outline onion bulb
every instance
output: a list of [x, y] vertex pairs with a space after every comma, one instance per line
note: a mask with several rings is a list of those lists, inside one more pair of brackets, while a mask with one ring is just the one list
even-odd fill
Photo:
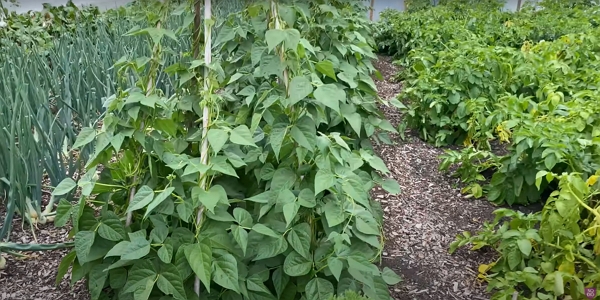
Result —
[[5, 260], [4, 256], [0, 255], [0, 270], [1, 270], [5, 269], [6, 265], [6, 258]]
[[34, 220], [38, 219], [38, 215], [36, 210], [34, 208], [31, 203], [31, 199], [27, 198], [26, 197], [26, 202], [29, 215], [31, 220]]

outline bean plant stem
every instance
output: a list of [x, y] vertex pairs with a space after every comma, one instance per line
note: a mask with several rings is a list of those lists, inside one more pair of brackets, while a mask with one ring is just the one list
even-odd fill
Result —
[[[152, 92], [153, 88], [153, 83], [154, 79], [151, 73], [149, 75], [146, 92], [146, 96], [150, 96]], [[130, 205], [136, 193], [136, 187], [135, 185], [137, 181], [137, 175], [135, 175], [133, 179], [133, 185], [134, 185], [130, 191], [129, 200]], [[132, 211], [127, 212], [126, 223], [127, 228], [131, 225], [132, 219]], [[160, 44], [156, 43], [153, 48], [153, 55], [155, 55], [158, 49], [159, 45]], [[140, 130], [144, 130], [144, 122], [142, 121], [140, 126]], [[161, 28], [161, 24], [159, 21], [156, 26], [157, 30]], [[153, 72], [152, 68], [149, 72]]]
[[[136, 193], [136, 190], [135, 183], [137, 180], [137, 176], [134, 176], [133, 181], [134, 186], [131, 188], [129, 196], [129, 203], [131, 204]], [[132, 221], [132, 213], [130, 210], [127, 214], [126, 221], [126, 226], [129, 227]]]
[[[282, 28], [278, 14], [278, 12], [276, 0], [272, 0], [270, 1], [271, 13], [275, 27], [275, 29], [282, 29]], [[286, 89], [286, 96], [289, 96], [289, 76], [287, 68], [284, 68], [283, 73], [284, 80], [284, 84]], [[278, 47], [279, 48], [278, 50], [281, 62], [284, 63], [285, 61], [285, 50], [283, 45]]]

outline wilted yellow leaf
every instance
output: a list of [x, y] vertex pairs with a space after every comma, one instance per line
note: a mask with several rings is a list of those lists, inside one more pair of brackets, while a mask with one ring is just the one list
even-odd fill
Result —
[[471, 138], [469, 137], [468, 137], [463, 141], [463, 145], [466, 147], [471, 146], [472, 144]]
[[505, 128], [502, 124], [499, 124], [495, 129], [501, 142], [508, 142], [510, 138], [511, 134], [510, 130]]
[[586, 184], [589, 186], [591, 186], [595, 184], [600, 176], [596, 175], [593, 175], [591, 176], [587, 179]]
[[480, 273], [477, 277], [477, 279], [480, 283], [486, 281], [484, 282], [488, 282], [489, 281], [487, 277], [481, 274]]
[[479, 265], [478, 270], [480, 274], [486, 274], [495, 264], [495, 262], [488, 264], [483, 264]]
[[575, 274], [575, 268], [574, 263], [567, 260], [564, 260], [561, 264], [558, 269], [559, 271], [571, 274]]

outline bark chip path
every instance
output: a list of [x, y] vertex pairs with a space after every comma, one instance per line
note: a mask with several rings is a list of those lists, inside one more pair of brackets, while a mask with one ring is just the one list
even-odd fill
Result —
[[[488, 263], [494, 259], [493, 253], [480, 251], [476, 252], [461, 249], [452, 255], [448, 253], [449, 244], [455, 239], [456, 235], [466, 231], [474, 232], [482, 227], [484, 221], [493, 219], [494, 206], [484, 200], [466, 199], [460, 192], [458, 180], [438, 171], [439, 155], [443, 154], [443, 149], [433, 147], [420, 139], [415, 133], [407, 131], [404, 140], [398, 135], [392, 136], [395, 145], [379, 145], [376, 149], [402, 188], [401, 194], [395, 196], [377, 188], [373, 194], [381, 203], [384, 210], [384, 222], [386, 241], [383, 257], [383, 265], [389, 267], [403, 277], [404, 281], [391, 289], [395, 300], [490, 299], [485, 290], [485, 285], [477, 281], [478, 267], [480, 263]], [[384, 80], [376, 81], [380, 97], [390, 100], [400, 92], [401, 84], [393, 80], [398, 70], [389, 57], [380, 57], [375, 66], [382, 73]], [[402, 120], [402, 115], [393, 107], [383, 107], [384, 113], [393, 125], [397, 126]]]

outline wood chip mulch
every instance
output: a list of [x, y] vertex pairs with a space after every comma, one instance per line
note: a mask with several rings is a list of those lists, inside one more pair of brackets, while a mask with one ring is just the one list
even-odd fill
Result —
[[[24, 257], [16, 257], [5, 253], [1, 254], [7, 259], [6, 269], [0, 271], [0, 300], [90, 300], [83, 281], [78, 282], [71, 288], [70, 283], [70, 272], [57, 287], [55, 284], [58, 266], [63, 257], [68, 253], [70, 248], [50, 251], [32, 252], [23, 252]], [[37, 228], [31, 229], [28, 223], [23, 221], [19, 215], [15, 214], [13, 221], [13, 226], [9, 242], [28, 244], [30, 243], [51, 244], [69, 241], [67, 228], [56, 228], [53, 223], [43, 224], [38, 224]], [[5, 211], [4, 207], [0, 207], [0, 224], [4, 223]], [[35, 231], [35, 239], [33, 233]]]
[[[401, 194], [396, 196], [390, 195], [379, 189], [374, 190], [374, 195], [382, 204], [384, 211], [384, 224], [386, 236], [386, 244], [383, 254], [383, 265], [391, 268], [403, 277], [404, 281], [391, 288], [394, 299], [409, 300], [491, 299], [485, 290], [485, 285], [477, 281], [478, 267], [480, 263], [488, 263], [496, 259], [493, 253], [479, 251], [475, 252], [461, 249], [451, 256], [448, 252], [449, 244], [463, 231], [476, 231], [481, 228], [484, 221], [493, 219], [492, 212], [496, 209], [490, 203], [483, 200], [466, 199], [460, 192], [460, 185], [456, 178], [451, 177], [438, 171], [439, 161], [438, 156], [443, 154], [443, 149], [434, 147], [424, 142], [413, 132], [406, 130], [404, 141], [398, 136], [393, 136], [394, 145], [381, 145], [376, 148], [380, 156], [385, 162], [402, 189]], [[398, 69], [389, 57], [380, 57], [375, 66], [381, 72], [385, 80], [376, 82], [380, 96], [388, 100], [393, 98], [400, 92], [401, 84], [393, 81]], [[397, 126], [402, 120], [401, 114], [394, 107], [383, 107], [384, 113], [393, 125]]]
[[[461, 249], [453, 255], [448, 255], [448, 247], [456, 235], [464, 231], [475, 231], [482, 227], [483, 221], [492, 219], [493, 206], [484, 201], [467, 199], [460, 194], [457, 180], [438, 172], [439, 156], [444, 151], [422, 141], [413, 133], [407, 131], [405, 142], [398, 136], [392, 136], [396, 145], [378, 146], [378, 152], [403, 190], [399, 196], [390, 195], [379, 189], [374, 190], [373, 194], [382, 204], [385, 214], [386, 245], [383, 255], [383, 265], [391, 268], [403, 277], [404, 281], [390, 289], [395, 300], [490, 299], [485, 290], [485, 285], [477, 282], [478, 264], [492, 262], [496, 258], [492, 252], [473, 252]], [[58, 265], [68, 249], [44, 252], [26, 253], [29, 257], [20, 259], [4, 254], [7, 259], [7, 268], [0, 271], [0, 300], [89, 300], [84, 282], [78, 282], [71, 289], [68, 277], [57, 287], [54, 282]], [[397, 69], [388, 57], [381, 57], [376, 66], [384, 76], [386, 80], [376, 81], [382, 99], [390, 99], [396, 96], [402, 84], [392, 81]], [[56, 243], [66, 241], [69, 230], [48, 225], [40, 225], [36, 233], [38, 243]], [[33, 242], [33, 235], [27, 224], [22, 230], [20, 217], [16, 215], [10, 241], [22, 243]], [[395, 126], [401, 121], [402, 116], [394, 108], [384, 108], [385, 114]], [[0, 207], [0, 225], [4, 216], [4, 207]]]

